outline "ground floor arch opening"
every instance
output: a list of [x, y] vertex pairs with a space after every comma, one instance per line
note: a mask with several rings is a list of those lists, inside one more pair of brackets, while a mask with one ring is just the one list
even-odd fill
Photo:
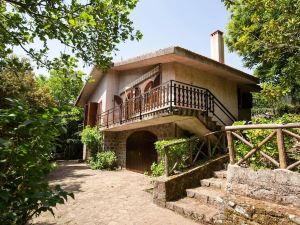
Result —
[[157, 152], [156, 152], [154, 144], [157, 140], [157, 136], [154, 134], [148, 131], [138, 131], [133, 133], [127, 138], [126, 145], [126, 169], [138, 172], [143, 173], [147, 171], [150, 171], [150, 168], [153, 163], [153, 162], [157, 162]]

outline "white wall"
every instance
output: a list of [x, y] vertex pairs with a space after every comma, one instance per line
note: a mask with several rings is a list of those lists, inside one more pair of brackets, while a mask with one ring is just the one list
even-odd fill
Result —
[[[204, 71], [199, 70], [182, 64], [176, 63], [175, 66], [176, 76], [176, 80], [189, 84], [209, 89], [224, 105], [237, 119], [238, 116], [238, 107], [237, 88], [237, 84], [234, 82], [229, 80]], [[230, 122], [226, 116], [223, 116], [222, 119], [229, 124]]]

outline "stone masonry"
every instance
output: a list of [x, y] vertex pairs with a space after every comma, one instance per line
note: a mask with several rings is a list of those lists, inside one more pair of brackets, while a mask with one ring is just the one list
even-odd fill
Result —
[[133, 133], [139, 131], [148, 131], [156, 135], [158, 139], [159, 140], [175, 138], [176, 136], [176, 128], [174, 123], [167, 123], [169, 124], [164, 124], [152, 126], [129, 130], [114, 132], [104, 131], [104, 149], [107, 150], [111, 150], [115, 152], [116, 152], [118, 160], [118, 164], [123, 167], [127, 166], [126, 165], [126, 141], [129, 136]]
[[271, 170], [264, 170], [254, 171], [249, 168], [244, 168], [237, 166], [233, 165], [229, 165], [227, 173], [227, 192], [230, 194], [235, 194], [250, 197], [256, 199], [258, 199], [270, 201], [285, 205], [300, 207], [300, 175], [299, 173], [281, 169]]

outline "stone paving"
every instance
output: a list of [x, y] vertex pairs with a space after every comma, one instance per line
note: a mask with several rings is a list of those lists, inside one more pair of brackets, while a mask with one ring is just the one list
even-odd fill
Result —
[[55, 218], [49, 213], [45, 213], [32, 221], [36, 225], [52, 225], [56, 224], [81, 225], [141, 225], [147, 224], [160, 225], [194, 225], [195, 223], [167, 209], [161, 208], [152, 203], [152, 195], [148, 190], [152, 187], [150, 178], [144, 175], [125, 170], [113, 171], [94, 171], [90, 169], [83, 163], [69, 162], [62, 162], [59, 167], [50, 177], [50, 184], [59, 184], [68, 191], [74, 192], [75, 196], [75, 200], [71, 199], [64, 205], [59, 205], [55, 211]]

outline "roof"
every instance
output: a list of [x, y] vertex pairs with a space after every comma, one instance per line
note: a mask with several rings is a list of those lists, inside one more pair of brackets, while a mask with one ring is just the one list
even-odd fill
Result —
[[[176, 62], [180, 63], [200, 69], [217, 75], [235, 81], [240, 84], [247, 86], [254, 90], [260, 88], [257, 86], [259, 79], [253, 76], [232, 67], [196, 53], [181, 47], [176, 46], [174, 47], [170, 47], [158, 50], [154, 52], [142, 55], [119, 62], [113, 63], [110, 70], [117, 71], [123, 71], [158, 64], [168, 63], [172, 62]], [[103, 73], [99, 71], [94, 67], [91, 72], [90, 76], [94, 82], [87, 82], [81, 91], [81, 92], [76, 101], [76, 105], [84, 105], [87, 100], [97, 86], [98, 82], [102, 79]]]

